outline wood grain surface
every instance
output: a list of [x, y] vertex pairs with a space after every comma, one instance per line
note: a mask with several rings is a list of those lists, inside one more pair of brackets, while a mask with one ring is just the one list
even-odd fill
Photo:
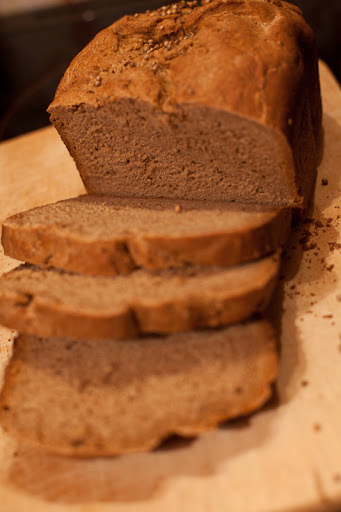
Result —
[[[276, 400], [251, 418], [230, 423], [190, 441], [171, 440], [151, 453], [104, 459], [71, 459], [48, 455], [41, 451], [17, 443], [0, 430], [0, 512], [188, 512], [256, 512], [341, 511], [341, 267], [341, 93], [338, 85], [324, 64], [320, 65], [324, 111], [325, 148], [317, 182], [314, 206], [309, 221], [294, 230], [287, 249], [273, 310], [281, 332], [281, 366]], [[53, 128], [47, 128], [0, 145], [0, 219], [33, 206], [76, 195], [84, 190], [74, 166]], [[0, 366], [3, 370], [10, 355], [14, 332], [0, 328]], [[6, 271], [17, 263], [0, 255], [0, 270]]]

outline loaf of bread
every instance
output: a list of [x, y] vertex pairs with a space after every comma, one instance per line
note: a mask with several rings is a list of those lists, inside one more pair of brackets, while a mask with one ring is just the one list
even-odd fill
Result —
[[277, 250], [286, 240], [290, 227], [291, 210], [204, 201], [183, 201], [147, 199], [121, 199], [106, 195], [98, 196], [86, 195], [80, 197], [42, 206], [14, 216], [4, 222], [2, 232], [2, 242], [5, 254], [19, 260], [43, 266], [51, 266], [79, 273], [99, 275], [112, 275], [130, 272], [137, 267], [144, 267], [151, 270], [195, 264], [200, 265], [231, 265], [258, 258]]
[[205, 0], [181, 1], [154, 11], [124, 17], [102, 32], [74, 59], [60, 84], [48, 113], [73, 157], [90, 195], [44, 206], [10, 218], [4, 223], [3, 242], [7, 255], [43, 266], [23, 265], [0, 278], [0, 323], [20, 331], [0, 399], [0, 421], [7, 431], [59, 454], [86, 456], [113, 455], [151, 449], [171, 433], [193, 436], [227, 419], [253, 412], [269, 398], [278, 367], [275, 334], [267, 321], [258, 318], [269, 304], [278, 276], [281, 246], [288, 234], [291, 208], [304, 208], [312, 197], [321, 147], [321, 103], [314, 37], [298, 8], [279, 0]]
[[278, 254], [254, 262], [228, 267], [190, 267], [152, 272], [140, 270], [125, 276], [107, 277], [72, 274], [54, 269], [44, 270], [37, 267], [23, 266], [0, 277], [0, 322], [21, 332], [41, 336], [68, 336], [76, 338], [125, 338], [143, 333], [168, 333], [208, 327], [215, 327], [240, 322], [265, 309], [271, 297], [276, 281], [279, 265]]
[[74, 159], [88, 192], [110, 194], [123, 197], [147, 197], [248, 202], [292, 206], [304, 206], [313, 192], [321, 142], [321, 105], [316, 50], [313, 34], [298, 8], [280, 0], [205, 0], [201, 6], [195, 1], [183, 1], [148, 13], [124, 17], [99, 34], [72, 62], [59, 85], [55, 98], [48, 110], [50, 117]]
[[52, 452], [68, 455], [87, 456], [112, 455], [151, 449], [169, 434], [176, 433], [186, 436], [192, 436], [214, 427], [221, 421], [250, 413], [261, 406], [271, 395], [271, 384], [276, 377], [278, 364], [274, 332], [266, 321], [259, 320], [223, 330], [182, 333], [163, 338], [153, 337], [120, 341], [78, 341], [67, 339], [45, 339], [22, 335], [15, 341], [14, 354], [6, 373], [5, 384], [0, 399], [0, 423], [12, 435], [39, 445]]

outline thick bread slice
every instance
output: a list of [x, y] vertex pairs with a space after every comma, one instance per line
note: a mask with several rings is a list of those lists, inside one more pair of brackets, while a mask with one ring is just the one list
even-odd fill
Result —
[[279, 0], [202, 0], [202, 5], [181, 1], [166, 8], [124, 17], [97, 35], [69, 66], [48, 109], [51, 119], [75, 161], [88, 192], [111, 194], [123, 197], [160, 197], [247, 202], [297, 206], [307, 202], [314, 189], [321, 139], [321, 106], [316, 47], [313, 33], [305, 21], [299, 8]]
[[211, 202], [133, 199], [123, 199], [106, 196], [85, 196], [58, 202], [15, 215], [3, 223], [2, 243], [6, 254], [20, 260], [39, 265], [47, 265], [85, 274], [112, 275], [119, 273], [128, 273], [137, 267], [157, 269], [181, 266], [188, 263], [203, 265], [229, 265], [258, 258], [274, 251], [285, 242], [289, 232], [291, 213], [289, 209], [278, 209], [261, 206], [242, 205]]
[[41, 336], [68, 336], [78, 338], [123, 338], [142, 333], [168, 333], [206, 327], [215, 327], [239, 322], [262, 310], [267, 306], [275, 285], [279, 264], [279, 255], [274, 255], [258, 261], [233, 267], [193, 267], [155, 272], [139, 270], [126, 276], [118, 276], [113, 278], [72, 274], [53, 269], [43, 270], [36, 267], [22, 266], [2, 276], [0, 280], [0, 322], [21, 332]]
[[60, 454], [84, 456], [112, 455], [151, 449], [171, 433], [191, 436], [216, 426], [219, 422], [252, 412], [266, 401], [271, 393], [271, 384], [276, 377], [278, 365], [274, 332], [266, 321], [257, 321], [231, 327], [224, 330], [182, 333], [163, 338], [153, 337], [120, 341], [72, 341], [68, 339], [51, 339], [21, 336], [16, 340], [13, 358], [6, 372], [5, 384], [0, 400], [0, 424], [13, 435], [39, 444], [48, 450]]

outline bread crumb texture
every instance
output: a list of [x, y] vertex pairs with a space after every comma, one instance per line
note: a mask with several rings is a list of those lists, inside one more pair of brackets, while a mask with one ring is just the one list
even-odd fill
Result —
[[78, 341], [67, 339], [47, 339], [21, 335], [15, 342], [14, 356], [7, 370], [5, 384], [0, 400], [0, 423], [13, 435], [39, 445], [52, 452], [68, 455], [91, 456], [119, 454], [151, 449], [171, 433], [192, 436], [214, 427], [221, 421], [251, 412], [260, 407], [271, 395], [271, 385], [277, 374], [278, 364], [274, 332], [266, 321], [259, 320], [222, 330], [181, 333], [166, 337], [151, 337], [121, 341]]
[[2, 276], [0, 280], [0, 320], [3, 325], [15, 328], [20, 332], [42, 336], [67, 336], [79, 338], [124, 338], [144, 333], [168, 333], [206, 327], [216, 327], [240, 322], [265, 309], [269, 302], [277, 279], [280, 257], [276, 254], [254, 262], [228, 267], [199, 267], [195, 266], [151, 272], [139, 270], [128, 275], [115, 277], [87, 276], [54, 269], [45, 270], [38, 267], [24, 265]]

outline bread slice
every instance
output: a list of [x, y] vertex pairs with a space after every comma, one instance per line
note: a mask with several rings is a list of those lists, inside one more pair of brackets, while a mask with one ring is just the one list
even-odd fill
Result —
[[285, 241], [289, 233], [291, 213], [289, 209], [281, 209], [262, 206], [229, 204], [216, 202], [184, 201], [145, 199], [123, 199], [107, 196], [93, 196], [87, 195], [39, 207], [13, 216], [3, 223], [2, 243], [6, 254], [17, 259], [42, 266], [51, 266], [85, 274], [108, 275], [131, 272], [136, 267], [155, 269], [181, 266], [189, 263], [201, 265], [230, 265], [257, 258], [277, 250]]
[[22, 335], [15, 342], [14, 355], [6, 373], [5, 383], [0, 400], [0, 424], [11, 434], [39, 444], [51, 452], [75, 456], [92, 456], [120, 454], [151, 449], [167, 436], [174, 433], [192, 437], [214, 427], [221, 421], [250, 413], [261, 406], [271, 396], [271, 385], [277, 374], [278, 365], [274, 332], [266, 321], [260, 320], [222, 330], [181, 333], [162, 338], [158, 337], [120, 341], [76, 341], [68, 339], [49, 339]]
[[321, 106], [316, 47], [313, 33], [305, 21], [299, 8], [279, 0], [203, 0], [203, 5], [181, 2], [150, 12], [124, 17], [98, 34], [72, 62], [65, 74], [49, 109], [50, 117], [75, 161], [88, 192], [112, 194], [124, 197], [163, 197], [187, 199], [234, 201], [296, 206], [308, 201], [314, 189], [321, 139]]
[[72, 274], [53, 269], [47, 270], [29, 266], [22, 266], [0, 277], [0, 322], [21, 332], [41, 336], [68, 336], [78, 338], [124, 338], [143, 333], [169, 333], [207, 327], [215, 327], [239, 322], [265, 309], [273, 292], [279, 267], [279, 256], [275, 255], [254, 262], [231, 267], [192, 267], [154, 272], [139, 270], [126, 276], [118, 276], [113, 278]]

